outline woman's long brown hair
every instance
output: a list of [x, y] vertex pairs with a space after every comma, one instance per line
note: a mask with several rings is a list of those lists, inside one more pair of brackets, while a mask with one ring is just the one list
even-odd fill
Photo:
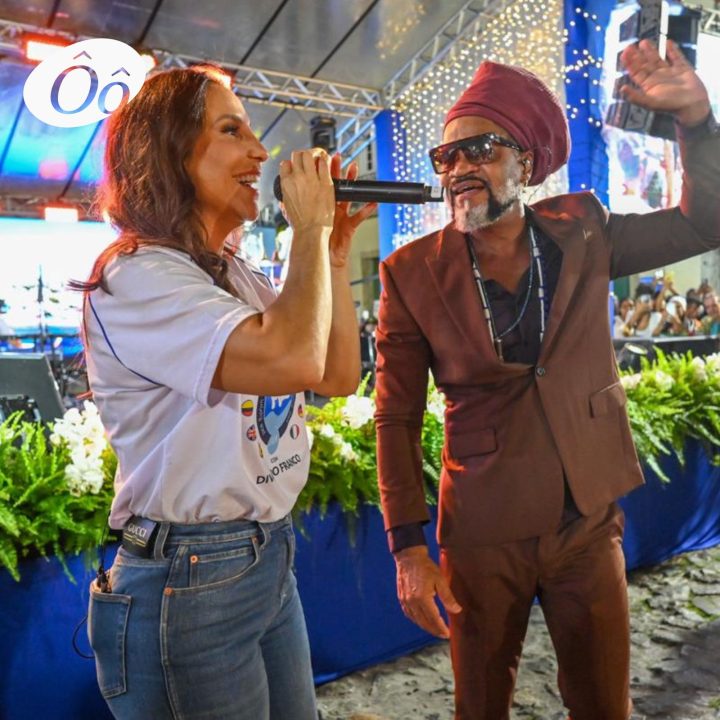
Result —
[[135, 253], [139, 246], [156, 245], [184, 251], [212, 277], [216, 285], [233, 294], [237, 294], [227, 276], [227, 260], [207, 248], [207, 232], [197, 211], [195, 190], [185, 166], [204, 124], [207, 92], [210, 83], [217, 83], [217, 68], [202, 66], [161, 72], [147, 80], [136, 97], [108, 119], [104, 160], [104, 176], [98, 191], [97, 202], [119, 233], [119, 237], [98, 256], [87, 282], [72, 281], [70, 287], [88, 292], [101, 287], [107, 291], [103, 272], [113, 257]]

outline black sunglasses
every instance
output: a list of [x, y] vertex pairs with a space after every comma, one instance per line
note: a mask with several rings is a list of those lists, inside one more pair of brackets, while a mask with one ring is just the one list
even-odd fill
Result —
[[454, 165], [458, 151], [462, 151], [468, 161], [477, 164], [486, 164], [495, 160], [495, 145], [501, 145], [522, 152], [522, 148], [511, 140], [491, 132], [440, 145], [429, 150], [429, 155], [435, 174], [447, 173]]

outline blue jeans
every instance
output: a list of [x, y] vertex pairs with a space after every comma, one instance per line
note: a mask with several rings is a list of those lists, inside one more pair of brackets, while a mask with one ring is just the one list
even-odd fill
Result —
[[274, 523], [239, 521], [190, 525], [161, 524], [152, 558], [139, 558], [120, 548], [110, 574], [112, 593], [102, 593], [92, 584], [87, 633], [94, 651], [100, 689], [116, 719], [151, 718], [155, 720], [317, 720], [317, 714], [306, 626], [292, 568], [295, 538], [289, 518]]

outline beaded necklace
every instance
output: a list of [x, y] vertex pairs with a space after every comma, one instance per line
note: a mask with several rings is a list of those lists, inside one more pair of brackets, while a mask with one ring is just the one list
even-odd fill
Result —
[[537, 244], [533, 228], [529, 226], [529, 240], [531, 255], [528, 284], [523, 304], [514, 322], [506, 329], [502, 333], [498, 333], [492, 313], [484, 282], [480, 270], [479, 263], [470, 234], [466, 233], [465, 238], [471, 261], [472, 269], [482, 304], [483, 312], [494, 348], [499, 359], [504, 360], [502, 349], [502, 339], [519, 325], [527, 309], [532, 293], [535, 274], [537, 274], [538, 290], [538, 296], [540, 307], [540, 342], [542, 343], [545, 331], [546, 314], [545, 299], [545, 288], [540, 249]]

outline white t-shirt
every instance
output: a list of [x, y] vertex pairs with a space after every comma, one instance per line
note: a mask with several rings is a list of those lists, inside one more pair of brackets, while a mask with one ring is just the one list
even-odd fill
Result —
[[641, 330], [637, 328], [633, 336], [643, 338], [651, 338], [654, 331], [661, 321], [662, 319], [662, 313], [654, 311], [650, 314], [650, 318], [647, 326]]
[[119, 463], [109, 525], [119, 529], [132, 514], [181, 524], [246, 519], [268, 522], [280, 519], [290, 511], [307, 478], [310, 452], [305, 425], [305, 401], [302, 393], [280, 397], [261, 397], [223, 392], [210, 388], [221, 352], [231, 331], [246, 318], [264, 310], [276, 299], [276, 291], [263, 273], [240, 259], [230, 261], [230, 276], [242, 299], [235, 298], [220, 288], [186, 254], [169, 248], [141, 248], [133, 255], [116, 257], [106, 268], [105, 277], [110, 294], [99, 289], [91, 293], [85, 309], [88, 375], [95, 402]]

